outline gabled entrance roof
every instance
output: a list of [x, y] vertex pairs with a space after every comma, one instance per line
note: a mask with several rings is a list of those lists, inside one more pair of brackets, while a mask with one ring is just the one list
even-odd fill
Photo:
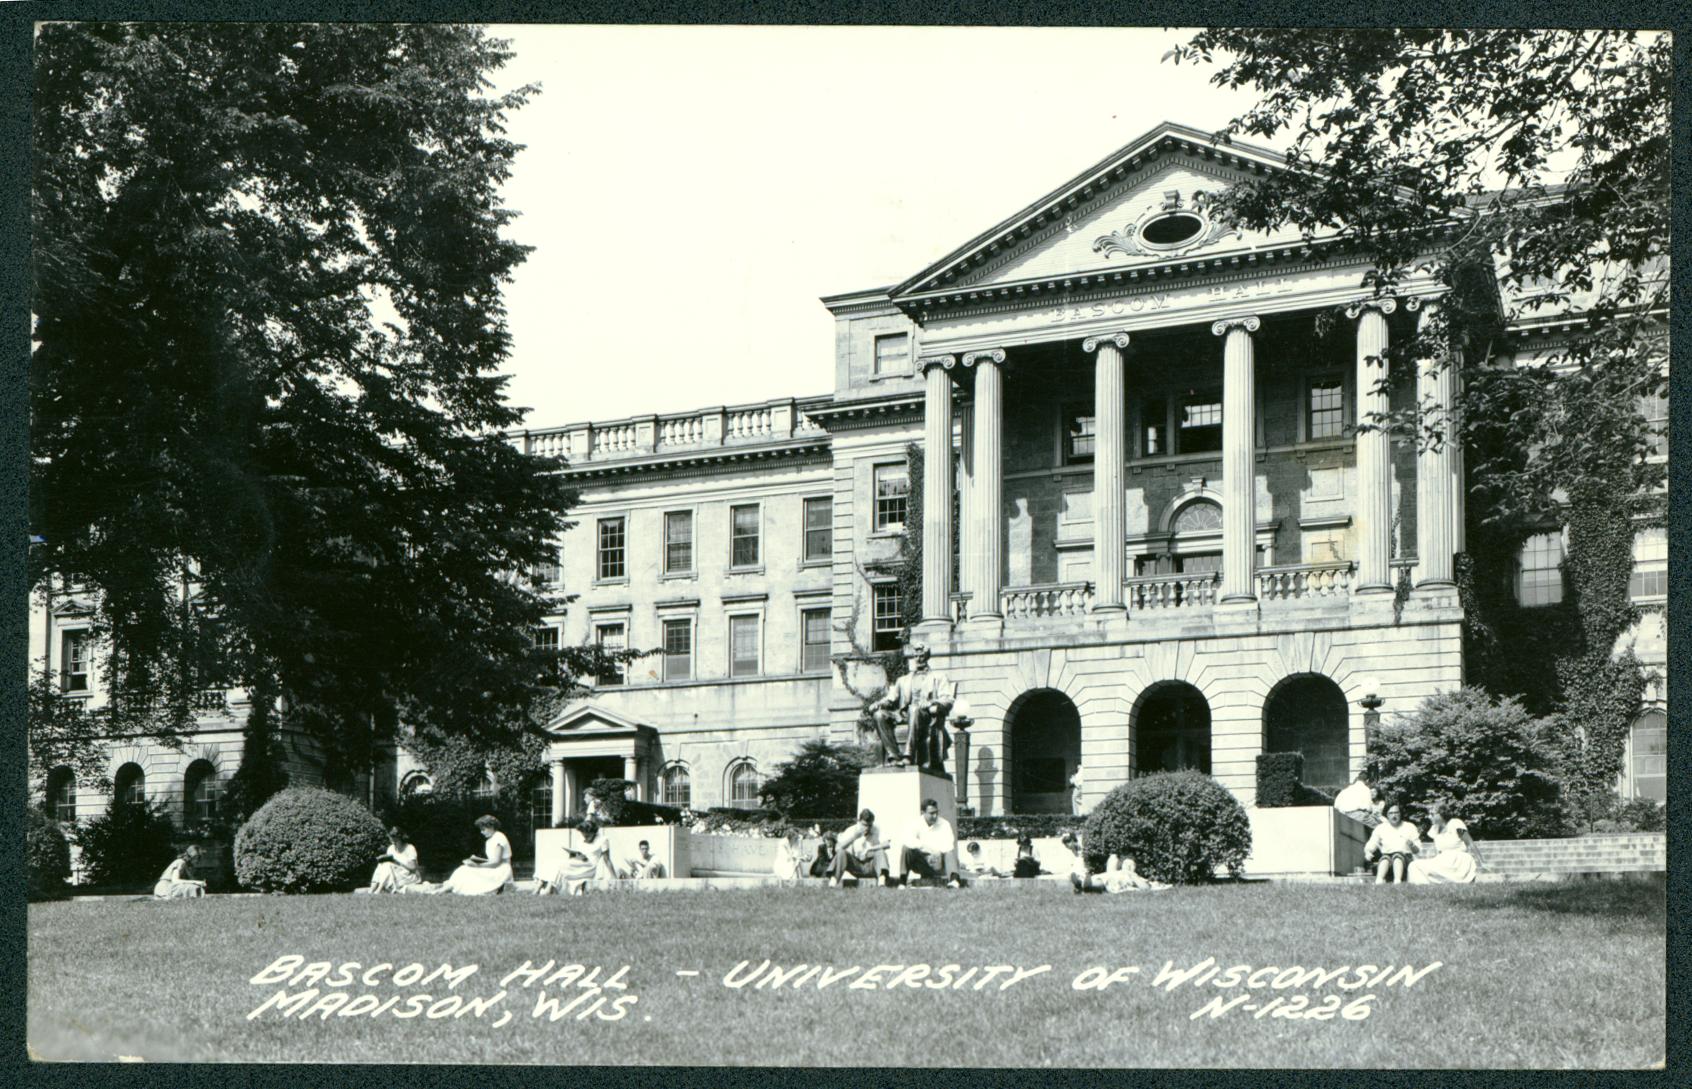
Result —
[[[1192, 210], [1194, 196], [1230, 186], [1234, 181], [1288, 167], [1281, 153], [1247, 143], [1216, 144], [1211, 133], [1165, 121], [893, 288], [889, 293], [895, 301], [968, 285], [1032, 280], [1089, 266], [1103, 270], [1133, 264], [1155, 264], [1223, 241], [1220, 230], [1206, 230], [1210, 237], [1157, 253], [1139, 254], [1132, 240], [1134, 222], [1114, 223], [1125, 214], [1142, 212], [1136, 204], [1154, 201]], [[1225, 249], [1252, 248], [1270, 239], [1245, 239], [1234, 233], [1238, 245], [1225, 245]], [[1295, 230], [1273, 241], [1303, 243]], [[1048, 261], [1023, 260], [1042, 251], [1051, 253]], [[1113, 248], [1106, 239], [1114, 231], [1124, 244]], [[1055, 234], [1063, 245], [1051, 246]], [[1067, 236], [1082, 235], [1078, 242]]]

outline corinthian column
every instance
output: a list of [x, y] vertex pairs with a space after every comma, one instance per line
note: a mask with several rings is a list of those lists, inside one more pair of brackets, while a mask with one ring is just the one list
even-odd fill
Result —
[[951, 368], [955, 365], [955, 356], [946, 355], [920, 360], [925, 375], [924, 430], [922, 622], [950, 622], [949, 601], [951, 580], [952, 408]]
[[974, 537], [976, 492], [977, 487], [974, 469], [973, 428], [973, 407], [960, 413], [959, 458], [957, 489], [959, 498], [957, 514], [960, 529], [959, 536], [958, 561], [960, 566], [958, 577], [959, 588], [973, 601], [980, 592], [979, 549]]
[[965, 353], [963, 365], [974, 368], [972, 475], [975, 487], [970, 503], [973, 524], [967, 528], [976, 548], [975, 578], [969, 610], [971, 618], [1000, 619], [1003, 561], [1002, 444], [1003, 379], [1001, 367], [1007, 356], [1002, 349]]
[[[1454, 529], [1455, 505], [1452, 494], [1454, 477], [1452, 466], [1457, 440], [1453, 415], [1456, 379], [1454, 363], [1447, 351], [1433, 351], [1417, 361], [1418, 404], [1439, 425], [1443, 439], [1436, 449], [1431, 443], [1419, 452], [1417, 471], [1417, 506], [1419, 586], [1446, 587], [1454, 585], [1453, 554], [1455, 550]], [[1425, 339], [1435, 333], [1439, 317], [1439, 304], [1432, 302], [1420, 304], [1419, 331]], [[1419, 300], [1411, 300], [1406, 307], [1416, 310]]]
[[[1358, 532], [1358, 574], [1355, 592], [1361, 594], [1392, 592], [1389, 568], [1391, 541], [1391, 482], [1390, 431], [1382, 425], [1356, 435], [1356, 463], [1359, 491], [1356, 517]], [[1390, 408], [1389, 396], [1381, 386], [1388, 376], [1388, 316], [1397, 308], [1394, 298], [1362, 300], [1347, 307], [1346, 314], [1357, 320], [1356, 369], [1357, 425], [1378, 424]]]
[[1094, 545], [1095, 588], [1092, 608], [1096, 612], [1124, 610], [1125, 541], [1125, 366], [1123, 353], [1129, 344], [1129, 334], [1122, 332], [1103, 337], [1087, 338], [1082, 345], [1087, 355], [1096, 352], [1094, 409], [1096, 440], [1093, 471]]
[[1255, 602], [1255, 407], [1253, 334], [1260, 328], [1260, 318], [1253, 316], [1216, 321], [1212, 327], [1213, 335], [1224, 336], [1222, 487], [1223, 491], [1223, 557], [1221, 601]]

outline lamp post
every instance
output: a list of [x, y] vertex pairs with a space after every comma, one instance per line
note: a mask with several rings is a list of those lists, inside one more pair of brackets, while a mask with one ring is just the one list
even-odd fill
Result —
[[973, 721], [968, 715], [954, 717], [951, 724], [954, 731], [954, 739], [956, 766], [956, 804], [959, 815], [963, 815], [968, 807], [968, 776], [970, 744], [968, 730]]
[[1379, 709], [1385, 701], [1377, 694], [1372, 689], [1359, 700], [1359, 705], [1364, 708], [1365, 742], [1366, 752], [1373, 744], [1379, 727], [1380, 719]]

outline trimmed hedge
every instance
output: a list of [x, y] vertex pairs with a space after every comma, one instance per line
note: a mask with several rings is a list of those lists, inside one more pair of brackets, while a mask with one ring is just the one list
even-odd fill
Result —
[[66, 883], [71, 875], [69, 845], [64, 834], [57, 824], [39, 809], [32, 807], [27, 812], [25, 836], [25, 850], [28, 899], [32, 901], [61, 897], [66, 894]]
[[1210, 881], [1219, 867], [1237, 877], [1251, 846], [1250, 823], [1244, 809], [1231, 793], [1208, 776], [1195, 771], [1149, 774], [1111, 790], [1086, 819], [1084, 842], [1089, 866], [1100, 869], [1109, 854], [1133, 857], [1142, 876], [1174, 884], [1192, 884]]
[[1334, 799], [1324, 792], [1308, 786], [1302, 782], [1303, 756], [1300, 752], [1261, 753], [1256, 759], [1256, 807], [1261, 808], [1331, 805]]
[[1058, 837], [1067, 832], [1079, 831], [1088, 818], [1069, 814], [1027, 814], [1015, 815], [959, 817], [956, 832], [959, 839], [1014, 839], [1024, 833], [1033, 838]]
[[88, 883], [96, 885], [151, 885], [177, 855], [174, 826], [164, 806], [156, 803], [120, 805], [114, 803], [107, 812], [83, 823], [73, 834]]
[[316, 787], [293, 787], [274, 795], [242, 826], [234, 845], [236, 876], [242, 885], [257, 891], [295, 893], [347, 891], [368, 881], [375, 861], [389, 845], [385, 830], [375, 816], [352, 798]]

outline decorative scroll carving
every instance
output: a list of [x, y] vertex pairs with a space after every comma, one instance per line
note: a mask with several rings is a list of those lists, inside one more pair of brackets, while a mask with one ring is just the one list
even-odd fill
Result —
[[1004, 349], [991, 349], [966, 352], [962, 358], [962, 365], [967, 368], [972, 366], [979, 360], [985, 359], [997, 364], [1003, 364], [1007, 358]]
[[932, 366], [939, 366], [948, 370], [953, 369], [957, 363], [956, 356], [948, 354], [921, 358], [918, 362], [918, 371], [924, 373]]
[[1128, 347], [1130, 340], [1129, 333], [1120, 331], [1115, 333], [1086, 338], [1083, 343], [1083, 351], [1087, 354], [1092, 354], [1101, 344], [1112, 343], [1119, 349], [1124, 350]]
[[1389, 297], [1357, 299], [1345, 307], [1345, 313], [1348, 318], [1357, 319], [1365, 309], [1377, 309], [1384, 315], [1390, 315], [1396, 311], [1398, 304], [1397, 298]]
[[1153, 252], [1142, 248], [1136, 240], [1137, 224], [1129, 223], [1120, 230], [1095, 239], [1092, 248], [1094, 252], [1107, 257], [1112, 253], [1119, 252], [1126, 256], [1144, 255]]
[[1255, 333], [1260, 329], [1261, 321], [1258, 316], [1246, 316], [1219, 320], [1213, 323], [1212, 328], [1213, 335], [1220, 336], [1237, 327], [1242, 328], [1249, 333]]
[[[1095, 239], [1092, 247], [1094, 252], [1106, 257], [1118, 252], [1126, 256], [1178, 256], [1213, 244], [1226, 235], [1243, 236], [1242, 230], [1212, 218], [1208, 209], [1214, 205], [1216, 194], [1204, 191], [1192, 194], [1189, 207], [1183, 208], [1181, 193], [1176, 190], [1165, 191], [1160, 206], [1119, 230]], [[1148, 223], [1174, 212], [1179, 212], [1199, 219], [1203, 226], [1198, 234], [1182, 243], [1170, 245], [1155, 245], [1142, 241], [1141, 232]]]

